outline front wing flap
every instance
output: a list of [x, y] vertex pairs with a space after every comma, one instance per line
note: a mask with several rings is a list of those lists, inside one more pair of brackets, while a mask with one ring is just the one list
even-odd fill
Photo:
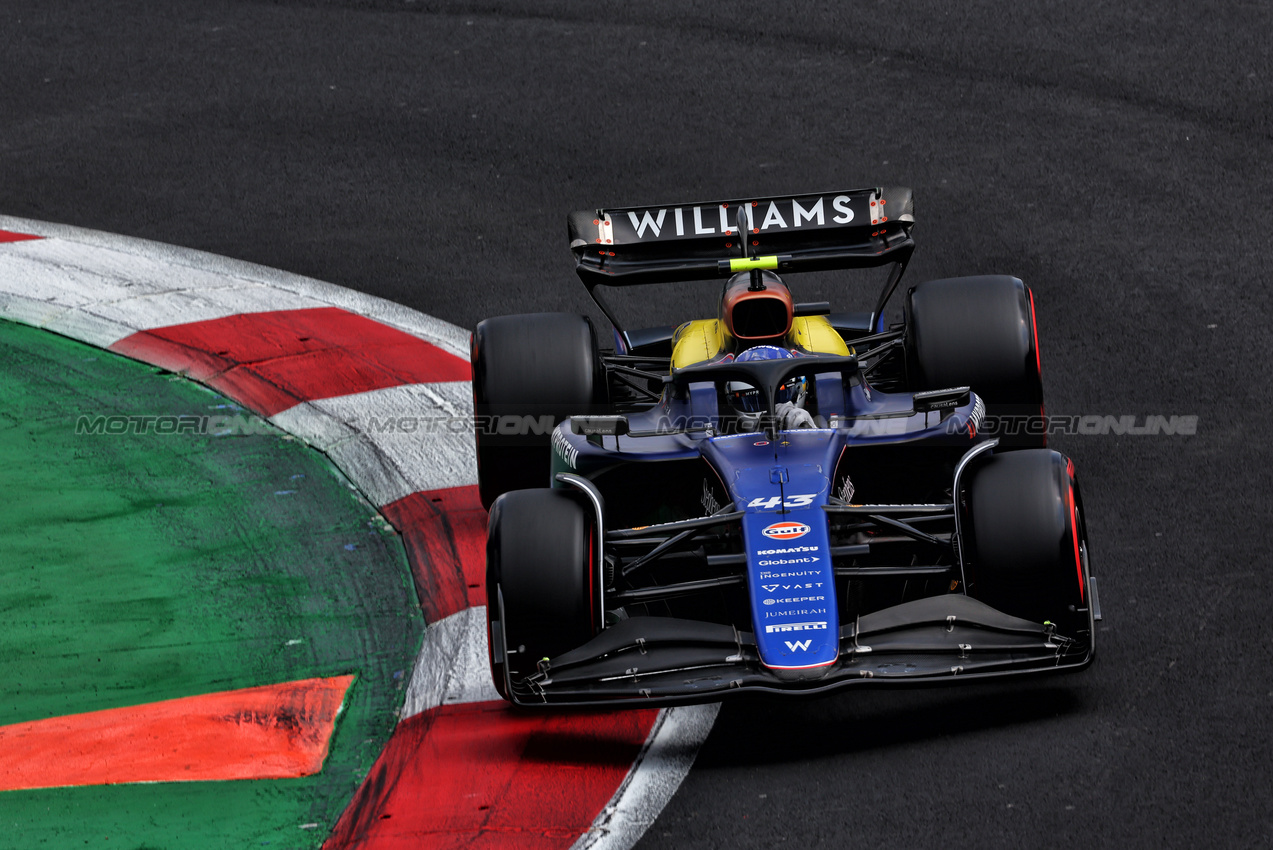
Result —
[[635, 617], [610, 627], [584, 645], [541, 664], [540, 673], [509, 685], [515, 703], [526, 705], [580, 705], [629, 701], [644, 704], [684, 704], [715, 701], [735, 694], [750, 692], [813, 695], [852, 685], [927, 685], [968, 680], [1083, 669], [1091, 663], [1094, 649], [1091, 630], [1075, 635], [1058, 635], [1052, 626], [1012, 617], [965, 595], [953, 594], [912, 601], [869, 614], [841, 628], [839, 658], [832, 666], [815, 671], [775, 671], [760, 663], [754, 636], [731, 626], [664, 617]]

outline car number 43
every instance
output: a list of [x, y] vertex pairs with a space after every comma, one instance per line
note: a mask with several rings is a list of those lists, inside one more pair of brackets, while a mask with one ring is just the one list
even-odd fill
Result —
[[773, 509], [782, 506], [786, 508], [793, 508], [806, 507], [812, 504], [817, 494], [787, 496], [785, 500], [780, 495], [767, 498], [755, 498], [748, 503], [748, 509]]

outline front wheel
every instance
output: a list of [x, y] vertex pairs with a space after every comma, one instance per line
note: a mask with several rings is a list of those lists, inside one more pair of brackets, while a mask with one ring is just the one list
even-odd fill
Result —
[[1035, 449], [993, 455], [973, 469], [965, 494], [964, 553], [969, 568], [970, 594], [1002, 612], [1033, 621], [1055, 623], [1060, 634], [1091, 641], [1092, 623], [1087, 539], [1073, 463], [1055, 451]]
[[509, 698], [509, 686], [537, 673], [539, 662], [581, 646], [601, 629], [597, 591], [600, 578], [595, 563], [595, 519], [576, 493], [555, 489], [528, 489], [505, 493], [494, 502], [489, 517], [486, 576], [489, 656], [495, 689], [505, 698]]

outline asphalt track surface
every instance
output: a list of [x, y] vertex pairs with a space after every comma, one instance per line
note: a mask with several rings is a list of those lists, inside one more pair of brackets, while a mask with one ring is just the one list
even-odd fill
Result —
[[[987, 272], [1017, 273], [1035, 289], [1049, 414], [1198, 415], [1196, 436], [1060, 435], [1052, 444], [1073, 457], [1081, 476], [1105, 620], [1091, 671], [1034, 685], [850, 694], [808, 702], [752, 700], [727, 704], [690, 774], [640, 847], [901, 846], [1159, 845], [1252, 846], [1273, 842], [1269, 650], [1270, 571], [1269, 278], [1273, 144], [1273, 7], [1252, 3], [995, 4], [934, 2], [803, 5], [650, 3], [617, 8], [559, 3], [207, 2], [196, 4], [7, 1], [0, 8], [0, 206], [7, 213], [152, 239], [262, 263], [373, 293], [469, 328], [484, 315], [588, 307], [566, 249], [564, 214], [574, 208], [894, 184], [915, 189], [919, 246], [908, 280]], [[661, 306], [694, 314], [702, 308], [672, 291]]]

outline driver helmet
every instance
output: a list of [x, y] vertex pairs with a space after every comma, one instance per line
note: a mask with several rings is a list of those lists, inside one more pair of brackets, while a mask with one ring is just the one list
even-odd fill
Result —
[[[760, 413], [763, 408], [763, 396], [759, 389], [745, 382], [731, 381], [726, 384], [726, 395], [729, 402], [735, 409], [747, 413]], [[748, 349], [737, 355], [734, 362], [793, 359], [797, 356], [792, 351], [778, 346], [768, 345], [760, 345]], [[775, 400], [777, 404], [798, 400], [805, 387], [805, 378], [801, 376], [791, 376], [778, 388]]]

